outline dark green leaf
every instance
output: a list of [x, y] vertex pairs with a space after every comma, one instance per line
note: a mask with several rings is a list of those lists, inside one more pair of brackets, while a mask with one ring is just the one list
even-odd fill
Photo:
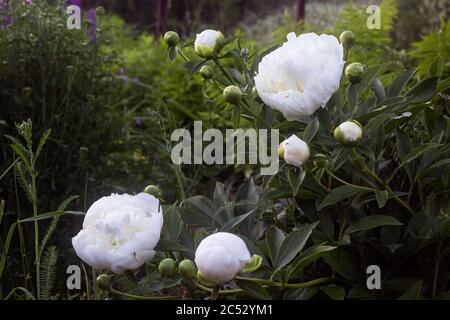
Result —
[[331, 285], [327, 286], [321, 286], [320, 289], [321, 290], [326, 294], [333, 300], [344, 300], [345, 296], [346, 293], [344, 288], [340, 286], [336, 285]]
[[308, 144], [312, 141], [318, 130], [320, 124], [318, 118], [314, 118], [308, 125], [304, 131], [303, 140]]
[[295, 198], [297, 196], [299, 189], [306, 176], [306, 171], [301, 168], [296, 169], [290, 168], [288, 170], [288, 179], [292, 189], [292, 194]]
[[253, 210], [247, 213], [236, 217], [228, 221], [220, 230], [222, 232], [229, 232], [233, 230], [234, 228], [238, 226], [256, 210]]
[[296, 259], [292, 265], [292, 267], [289, 271], [287, 278], [289, 279], [295, 276], [300, 273], [306, 267], [311, 263], [315, 261], [324, 255], [324, 254], [337, 248], [338, 247], [322, 245], [316, 245], [318, 246], [311, 247], [306, 250]]
[[368, 230], [378, 227], [387, 225], [396, 226], [403, 225], [398, 220], [390, 216], [384, 215], [370, 215], [372, 216], [363, 217], [357, 222], [349, 226], [345, 231], [346, 234], [348, 234], [359, 231]]
[[269, 253], [270, 258], [273, 264], [275, 263], [275, 259], [281, 245], [285, 239], [285, 235], [284, 234], [281, 230], [274, 226], [272, 226], [266, 231], [265, 238], [265, 239]]
[[267, 291], [263, 286], [258, 283], [254, 281], [249, 280], [237, 279], [236, 282], [237, 286], [242, 289], [246, 293], [254, 298], [262, 300], [271, 300], [271, 298]]
[[400, 95], [403, 89], [412, 77], [414, 75], [415, 71], [406, 71], [397, 76], [392, 82], [389, 87], [387, 91], [387, 96], [390, 97], [395, 97]]
[[188, 251], [188, 248], [174, 241], [161, 239], [156, 246], [154, 250], [157, 251]]
[[281, 269], [286, 265], [302, 250], [305, 245], [311, 234], [313, 229], [317, 226], [318, 222], [305, 226], [288, 234], [284, 240], [276, 256], [274, 266], [277, 269]]
[[186, 208], [181, 209], [181, 215], [182, 219], [186, 224], [193, 225], [198, 225], [208, 227], [214, 226], [216, 221], [215, 216], [215, 209], [213, 205], [209, 199], [203, 196], [195, 196], [186, 200]]
[[422, 285], [422, 281], [418, 281], [413, 285], [407, 289], [407, 291], [398, 299], [401, 300], [420, 300], [421, 298]]
[[420, 82], [409, 91], [406, 95], [410, 103], [422, 103], [427, 101], [430, 100], [436, 90], [439, 78], [437, 77], [432, 77], [434, 78], [429, 78], [424, 80]]
[[336, 203], [342, 200], [353, 196], [362, 191], [360, 188], [355, 187], [347, 185], [343, 185], [332, 190], [323, 200], [318, 207], [318, 211], [328, 206]]
[[357, 259], [353, 255], [341, 248], [337, 248], [336, 250], [331, 251], [324, 255], [325, 260], [333, 269], [336, 272], [345, 278], [349, 280], [358, 281], [362, 274], [364, 274], [362, 270], [359, 269], [356, 263]]
[[389, 192], [386, 190], [376, 190], [375, 192], [376, 198], [379, 208], [383, 208], [384, 207], [386, 203], [389, 198]]

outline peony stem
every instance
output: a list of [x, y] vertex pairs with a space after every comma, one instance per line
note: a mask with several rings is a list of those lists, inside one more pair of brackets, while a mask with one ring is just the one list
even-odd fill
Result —
[[362, 186], [360, 186], [349, 183], [334, 175], [331, 171], [327, 170], [326, 171], [327, 173], [336, 180], [344, 184], [352, 187], [362, 189], [360, 190], [366, 191], [375, 192], [376, 189]]
[[[241, 289], [232, 289], [230, 290], [219, 290], [218, 294], [233, 294], [243, 292], [243, 290]], [[209, 293], [213, 293], [213, 289], [207, 287], [201, 284], [196, 281], [194, 281], [194, 284], [200, 289]]]
[[127, 293], [122, 292], [112, 288], [110, 288], [107, 290], [111, 293], [132, 299], [143, 300], [165, 300], [180, 299], [180, 297], [176, 296], [143, 296], [135, 295]]
[[237, 84], [236, 82], [229, 73], [222, 65], [219, 60], [215, 57], [214, 56], [213, 60], [215, 63], [220, 69], [227, 79], [233, 84]]
[[[367, 167], [368, 166], [364, 163], [363, 167], [362, 168], [363, 172], [370, 176], [379, 186], [386, 189], [389, 193], [393, 193], [393, 191], [389, 186], [388, 181], [383, 181], [374, 171]], [[413, 215], [415, 214], [411, 207], [397, 196], [393, 198], [410, 213]], [[354, 153], [357, 157], [357, 152], [355, 148], [352, 149], [353, 155]]]
[[190, 60], [185, 54], [182, 50], [181, 48], [177, 48], [178, 53], [179, 53], [186, 62], [190, 62]]
[[300, 283], [285, 283], [267, 280], [258, 278], [238, 277], [236, 277], [236, 279], [241, 280], [253, 281], [268, 286], [284, 288], [303, 288], [312, 286], [326, 282], [330, 281], [333, 279], [330, 277], [324, 277], [313, 280], [308, 282]]

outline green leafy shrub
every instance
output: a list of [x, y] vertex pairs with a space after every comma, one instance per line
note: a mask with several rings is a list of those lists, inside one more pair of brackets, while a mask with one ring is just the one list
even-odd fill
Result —
[[[448, 258], [450, 242], [450, 201], [449, 197], [450, 169], [450, 119], [445, 107], [446, 101], [438, 97], [449, 88], [448, 78], [429, 77], [418, 82], [413, 78], [415, 71], [393, 72], [388, 63], [367, 66], [360, 81], [344, 81], [323, 110], [319, 108], [308, 120], [288, 121], [252, 95], [254, 69], [266, 52], [250, 51], [250, 62], [239, 55], [240, 45], [231, 39], [213, 61], [224, 76], [218, 85], [221, 90], [230, 85], [239, 86], [246, 98], [232, 108], [254, 128], [279, 128], [281, 136], [298, 135], [310, 146], [311, 159], [298, 168], [283, 163], [279, 173], [266, 179], [255, 173], [241, 186], [217, 184], [211, 199], [198, 195], [164, 208], [165, 220], [162, 239], [156, 248], [162, 259], [175, 256], [178, 260], [193, 259], [199, 244], [205, 237], [218, 231], [236, 233], [245, 243], [251, 254], [260, 256], [261, 267], [244, 271], [225, 287], [215, 287], [200, 275], [193, 281], [174, 274], [170, 283], [150, 268], [147, 275], [131, 290], [120, 275], [115, 278], [121, 290], [135, 294], [155, 296], [156, 292], [147, 286], [150, 279], [158, 279], [156, 286], [165, 288], [171, 297], [178, 297], [186, 286], [193, 296], [223, 296], [228, 298], [291, 299], [329, 298], [334, 299], [445, 299], [450, 293], [447, 275], [449, 266], [444, 261]], [[349, 118], [361, 123], [363, 135], [356, 143], [340, 144], [333, 136], [334, 129]], [[373, 264], [381, 268], [381, 290], [368, 290], [366, 269]], [[386, 86], [377, 79], [382, 75], [388, 76]], [[193, 63], [191, 72], [198, 72], [197, 63]], [[232, 123], [239, 125], [239, 119], [233, 119]]]
[[[101, 166], [101, 161], [109, 152], [108, 145], [117, 136], [118, 130], [117, 118], [110, 107], [115, 86], [115, 81], [110, 70], [114, 64], [113, 57], [105, 53], [102, 47], [102, 38], [99, 33], [98, 44], [92, 43], [87, 35], [88, 23], [83, 24], [82, 30], [69, 30], [66, 26], [67, 17], [64, 13], [64, 0], [52, 5], [44, 1], [40, 1], [28, 6], [25, 2], [15, 2], [9, 7], [9, 11], [2, 10], [1, 14], [13, 16], [13, 23], [0, 31], [0, 60], [1, 134], [13, 135], [15, 122], [20, 122], [29, 118], [33, 121], [37, 137], [50, 128], [54, 131], [48, 147], [43, 151], [38, 169], [40, 173], [39, 184], [47, 187], [42, 191], [46, 200], [42, 205], [48, 209], [54, 207], [64, 198], [73, 193], [82, 194], [88, 178], [93, 178]], [[10, 207], [14, 202], [14, 182], [8, 177], [1, 181], [2, 195]], [[1, 139], [1, 163], [5, 165], [13, 161], [8, 143]]]
[[441, 29], [437, 32], [423, 36], [422, 41], [419, 41], [412, 44], [412, 50], [409, 52], [412, 57], [418, 60], [418, 75], [422, 77], [425, 76], [439, 76], [443, 75], [448, 77], [448, 74], [450, 69], [448, 63], [450, 60], [450, 20], [446, 24], [442, 23]]

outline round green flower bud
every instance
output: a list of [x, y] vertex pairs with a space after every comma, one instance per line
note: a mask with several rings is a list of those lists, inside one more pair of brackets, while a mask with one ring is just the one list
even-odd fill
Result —
[[24, 96], [28, 98], [32, 95], [33, 89], [30, 87], [26, 87], [22, 89], [22, 92]]
[[247, 48], [243, 48], [242, 50], [241, 48], [240, 55], [243, 57], [248, 57], [250, 53], [249, 49]]
[[170, 258], [165, 258], [167, 259], [163, 259], [159, 264], [158, 269], [162, 276], [163, 275], [165, 277], [170, 277], [174, 275], [176, 271], [176, 261]]
[[112, 284], [112, 280], [111, 279], [108, 275], [104, 274], [102, 274], [98, 276], [96, 280], [97, 280], [97, 284], [100, 289], [105, 291], [109, 289], [110, 288]]
[[361, 81], [361, 77], [364, 72], [364, 67], [361, 63], [355, 62], [347, 66], [345, 70], [345, 74], [348, 80], [352, 83], [358, 83]]
[[202, 77], [207, 80], [213, 78], [213, 72], [214, 74], [213, 68], [207, 65], [202, 66], [202, 67], [199, 72]]
[[192, 280], [196, 278], [197, 274], [197, 268], [192, 260], [188, 259], [183, 259], [179, 264], [178, 268], [178, 272], [184, 279], [188, 280]]
[[178, 45], [180, 39], [178, 34], [176, 32], [172, 31], [169, 31], [165, 33], [164, 38], [165, 41], [169, 47], [174, 47]]
[[340, 41], [344, 48], [350, 48], [355, 44], [355, 40], [353, 32], [347, 30], [347, 31], [342, 32], [340, 36]]
[[224, 89], [223, 94], [224, 99], [229, 103], [234, 105], [238, 105], [241, 101], [242, 97], [242, 93], [240, 89], [238, 87], [234, 86], [229, 86]]
[[154, 185], [149, 185], [144, 189], [144, 193], [146, 193], [152, 195], [157, 198], [160, 198], [162, 195], [162, 193], [159, 187]]
[[105, 13], [105, 9], [101, 6], [99, 7], [97, 7], [95, 11], [96, 13], [96, 15], [104, 15]]

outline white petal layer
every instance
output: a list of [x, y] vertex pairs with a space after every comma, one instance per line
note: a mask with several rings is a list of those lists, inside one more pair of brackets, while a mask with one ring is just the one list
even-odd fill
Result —
[[157, 199], [150, 195], [142, 193], [134, 196], [126, 194], [120, 195], [114, 194], [100, 199], [91, 206], [86, 214], [82, 230], [71, 241], [77, 254], [84, 262], [97, 269], [107, 269], [119, 274], [125, 270], [132, 270], [139, 267], [154, 256], [154, 248], [159, 241], [163, 220], [162, 212]]
[[288, 41], [279, 48], [264, 57], [258, 67], [258, 73], [255, 77], [255, 83], [259, 96], [269, 106], [283, 113], [287, 120], [296, 120], [312, 115], [319, 107], [324, 107], [331, 97], [338, 89], [344, 65], [343, 54], [343, 47], [334, 36], [324, 34], [320, 36], [314, 33], [303, 34], [298, 36], [291, 32], [287, 37]]

